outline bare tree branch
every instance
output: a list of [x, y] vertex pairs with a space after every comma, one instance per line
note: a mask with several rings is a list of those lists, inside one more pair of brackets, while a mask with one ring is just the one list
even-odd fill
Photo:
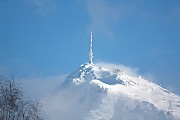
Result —
[[10, 78], [5, 77], [1, 76], [0, 77], [0, 120], [44, 120], [44, 118], [41, 110], [41, 106], [39, 102], [38, 101], [26, 100], [25, 99], [23, 96], [23, 93], [19, 86], [18, 82], [15, 81], [14, 77]]

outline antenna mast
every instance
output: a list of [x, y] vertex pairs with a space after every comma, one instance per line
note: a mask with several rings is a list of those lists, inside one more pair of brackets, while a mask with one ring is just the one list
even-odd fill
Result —
[[90, 48], [89, 59], [90, 59], [89, 63], [92, 64], [93, 64], [93, 56], [92, 43], [92, 30], [91, 33], [90, 38], [91, 36], [90, 43]]

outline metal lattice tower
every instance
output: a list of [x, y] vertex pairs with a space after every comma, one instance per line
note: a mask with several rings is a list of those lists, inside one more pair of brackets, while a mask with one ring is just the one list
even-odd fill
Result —
[[92, 64], [93, 64], [93, 50], [92, 46], [93, 48], [92, 43], [92, 30], [91, 33], [90, 38], [91, 36], [90, 42], [90, 46], [89, 59], [89, 63]]

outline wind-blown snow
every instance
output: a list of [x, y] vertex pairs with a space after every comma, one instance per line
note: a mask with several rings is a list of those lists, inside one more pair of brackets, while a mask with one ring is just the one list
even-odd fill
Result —
[[[59, 93], [64, 90], [69, 91], [71, 95], [69, 99], [76, 98], [76, 102], [80, 105], [75, 107], [70, 108], [81, 112], [76, 114], [76, 119], [81, 120], [141, 120], [180, 120], [180, 97], [157, 85], [156, 84], [146, 80], [139, 76], [131, 76], [126, 74], [125, 70], [117, 68], [111, 69], [105, 68], [87, 63], [88, 64], [82, 64], [79, 69], [72, 73], [66, 78], [65, 82], [60, 85]], [[169, 102], [173, 103], [172, 104], [172, 110], [168, 112]], [[67, 116], [71, 116], [72, 114], [70, 111]]]

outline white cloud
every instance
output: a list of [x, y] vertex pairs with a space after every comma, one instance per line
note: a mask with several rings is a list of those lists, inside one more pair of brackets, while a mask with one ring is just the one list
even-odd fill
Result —
[[66, 75], [56, 75], [58, 76], [43, 77], [31, 78], [23, 79], [23, 86], [25, 91], [25, 95], [26, 94], [29, 96], [33, 97], [35, 99], [41, 99], [46, 97], [50, 95], [55, 92], [55, 91], [59, 84], [60, 85], [64, 80]]
[[40, 78], [36, 78], [24, 79], [23, 82], [23, 86], [25, 93], [26, 96], [30, 96], [32, 99], [39, 100], [41, 104], [42, 102], [43, 107], [42, 108], [48, 120], [57, 120], [57, 118], [59, 119], [66, 120], [79, 119], [80, 117], [79, 115], [83, 116], [87, 112], [84, 112], [87, 106], [87, 103], [85, 102], [81, 102], [79, 101], [80, 95], [83, 93], [77, 92], [73, 92], [73, 90], [67, 89], [60, 90], [60, 86], [61, 84], [65, 79], [66, 75], [57, 75], [59, 76], [55, 76]]
[[98, 31], [103, 32], [108, 35], [111, 36], [113, 35], [112, 29], [113, 25], [114, 25], [126, 14], [130, 11], [131, 7], [124, 4], [116, 4], [118, 2], [114, 2], [116, 3], [114, 4], [108, 4], [108, 2], [104, 0], [87, 0], [88, 13], [89, 13], [91, 19], [90, 28], [91, 30], [95, 30]]
[[137, 68], [133, 68], [129, 66], [126, 66], [122, 64], [116, 64], [105, 62], [97, 62], [96, 65], [101, 67], [108, 68], [106, 69], [113, 70], [116, 66], [116, 68], [120, 69], [128, 75], [131, 76], [137, 76], [135, 77], [139, 76], [139, 72], [138, 74], [139, 69]]
[[100, 61], [96, 63], [96, 65], [102, 67], [106, 68], [110, 70], [113, 70], [115, 67], [121, 70], [125, 73], [130, 76], [136, 77], [140, 77], [138, 76], [142, 77], [142, 78], [152, 82], [156, 83], [158, 82], [156, 78], [157, 77], [150, 73], [145, 73], [141, 74], [139, 71], [139, 68], [135, 67], [137, 68], [128, 66], [121, 64], [117, 64], [106, 62], [104, 62]]
[[51, 13], [53, 10], [54, 12], [55, 7], [56, 9], [54, 2], [54, 0], [29, 0], [31, 1], [27, 1], [29, 2], [36, 7], [38, 13], [42, 15], [45, 15]]

